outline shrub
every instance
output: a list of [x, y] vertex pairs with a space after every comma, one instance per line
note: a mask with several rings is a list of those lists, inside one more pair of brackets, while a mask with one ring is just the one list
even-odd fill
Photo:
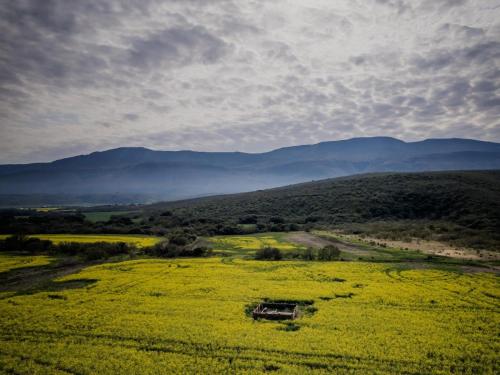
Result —
[[104, 259], [108, 258], [108, 254], [101, 248], [97, 246], [94, 246], [87, 248], [85, 252], [82, 254], [85, 260], [91, 261], [95, 260]]
[[340, 254], [340, 250], [336, 246], [332, 245], [328, 245], [318, 250], [318, 260], [325, 261], [329, 261], [336, 260], [339, 258]]
[[304, 250], [301, 255], [303, 260], [311, 261], [315, 259], [315, 252], [313, 248], [308, 248]]
[[283, 224], [285, 223], [285, 219], [283, 217], [279, 216], [274, 216], [269, 219], [269, 222], [275, 224]]
[[188, 257], [201, 257], [210, 254], [210, 250], [206, 247], [200, 246], [193, 248], [182, 246], [177, 245], [172, 243], [163, 242], [155, 245], [155, 246], [143, 249], [145, 253], [152, 256], [167, 258]]
[[256, 252], [255, 257], [255, 259], [260, 260], [280, 260], [284, 257], [283, 256], [280, 250], [276, 248], [270, 247], [264, 247]]
[[32, 238], [27, 236], [23, 234], [17, 234], [7, 237], [3, 242], [1, 240], [0, 251], [12, 251], [16, 252], [21, 251], [32, 253], [30, 254], [44, 253], [48, 252], [52, 246], [52, 242], [48, 240], [41, 240], [37, 238]]
[[188, 242], [188, 238], [182, 235], [178, 235], [175, 235], [170, 238], [170, 243], [174, 244], [175, 245], [183, 246], [187, 244]]
[[258, 220], [257, 216], [255, 215], [249, 215], [247, 216], [246, 216], [239, 218], [239, 223], [242, 224], [256, 224]]

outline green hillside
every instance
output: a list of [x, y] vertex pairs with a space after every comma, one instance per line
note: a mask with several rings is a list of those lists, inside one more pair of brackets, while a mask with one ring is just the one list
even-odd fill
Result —
[[[253, 192], [209, 197], [141, 206], [106, 206], [92, 209], [86, 208], [45, 212], [25, 210], [0, 210], [0, 233], [106, 233], [155, 235], [160, 236], [181, 231], [194, 236], [226, 235], [318, 229], [341, 229], [350, 232], [391, 239], [400, 239], [412, 237], [444, 241], [459, 246], [495, 250], [500, 250], [500, 171], [471, 171], [465, 172], [390, 173], [362, 175], [324, 180]], [[109, 214], [103, 221], [93, 220], [94, 211], [105, 212]]]
[[[496, 248], [500, 241], [500, 171], [482, 172], [447, 172], [372, 174], [325, 180], [254, 192], [159, 204], [148, 206], [147, 210], [153, 214], [156, 224], [162, 222], [168, 226], [168, 222], [181, 217], [184, 223], [196, 228], [206, 227], [208, 223], [224, 223], [225, 227], [253, 224], [258, 229], [274, 230], [321, 226], [339, 226], [351, 229], [355, 223], [365, 224], [365, 228], [375, 222], [398, 223], [398, 230], [412, 228], [418, 232], [430, 232], [441, 233], [441, 239], [459, 242], [465, 238], [474, 240], [461, 244], [475, 247]], [[363, 226], [358, 225], [356, 230], [363, 230]], [[402, 221], [409, 224], [401, 228]]]

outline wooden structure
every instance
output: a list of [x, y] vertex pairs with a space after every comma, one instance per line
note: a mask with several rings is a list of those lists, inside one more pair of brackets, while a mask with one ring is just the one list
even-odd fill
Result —
[[298, 317], [299, 313], [298, 305], [291, 303], [266, 303], [260, 303], [253, 311], [253, 318], [256, 319], [260, 318], [272, 320], [277, 320], [294, 319]]

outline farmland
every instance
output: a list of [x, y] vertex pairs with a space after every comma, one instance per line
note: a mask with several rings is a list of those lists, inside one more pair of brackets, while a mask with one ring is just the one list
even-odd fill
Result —
[[266, 247], [273, 247], [285, 252], [291, 250], [303, 248], [303, 246], [287, 241], [285, 235], [280, 233], [263, 233], [265, 234], [254, 235], [232, 236], [217, 236], [210, 238], [210, 242], [213, 246], [215, 253], [222, 253], [228, 255], [252, 255], [259, 249]]
[[[500, 285], [496, 274], [470, 271], [451, 265], [421, 263], [353, 261], [349, 262], [255, 261], [248, 256], [263, 244], [280, 247], [284, 252], [300, 248], [279, 234], [268, 233], [256, 236], [218, 236], [210, 239], [215, 249], [233, 256], [190, 259], [142, 259], [96, 265], [55, 279], [51, 286], [27, 291], [3, 288], [0, 294], [0, 367], [5, 372], [26, 373], [71, 373], [86, 374], [141, 373], [150, 374], [162, 372], [181, 373], [332, 373], [498, 373], [500, 366], [497, 354], [500, 349]], [[253, 320], [248, 313], [254, 305], [264, 299], [306, 301], [311, 306], [294, 324]], [[2, 274], [22, 263], [25, 256], [1, 256]], [[47, 258], [29, 257], [29, 267], [44, 269]]]
[[10, 255], [0, 254], [0, 272], [4, 272], [18, 268], [35, 267], [45, 266], [50, 263], [51, 258], [47, 256], [22, 256]]
[[[102, 235], [70, 234], [35, 234], [29, 236], [45, 240], [49, 240], [56, 244], [66, 242], [90, 243], [101, 242], [109, 242], [111, 243], [122, 242], [140, 247], [151, 246], [160, 241], [159, 237], [140, 235]], [[10, 235], [0, 235], [0, 240], [7, 238]]]

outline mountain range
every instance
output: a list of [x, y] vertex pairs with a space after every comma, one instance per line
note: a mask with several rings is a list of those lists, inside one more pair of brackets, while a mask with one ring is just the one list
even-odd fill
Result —
[[250, 191], [327, 178], [373, 172], [406, 172], [452, 170], [477, 170], [500, 169], [500, 143], [466, 139], [431, 139], [415, 142], [405, 142], [391, 137], [370, 137], [327, 142], [282, 148], [263, 153], [176, 151], [156, 151], [145, 148], [127, 147], [71, 157], [46, 163], [0, 165], [0, 205], [42, 204], [125, 203], [161, 200], [170, 200], [209, 195]]

